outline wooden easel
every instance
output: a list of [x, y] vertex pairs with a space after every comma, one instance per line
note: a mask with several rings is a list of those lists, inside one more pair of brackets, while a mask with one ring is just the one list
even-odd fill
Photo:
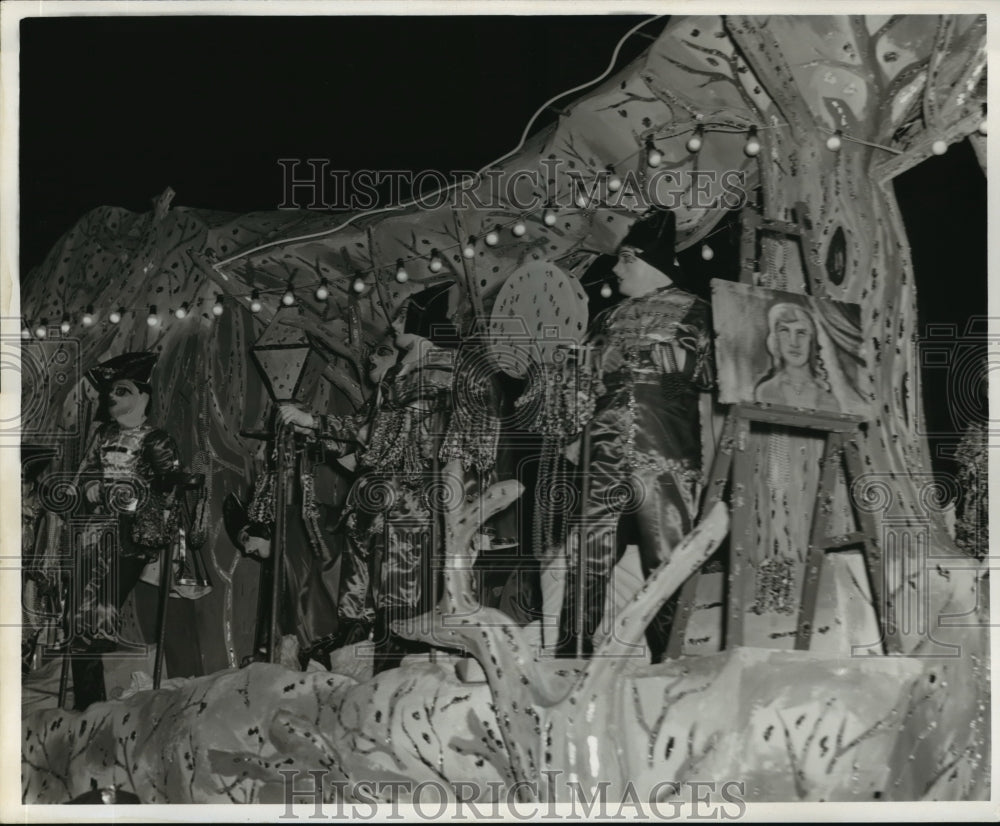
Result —
[[[831, 512], [838, 467], [843, 466], [848, 487], [864, 473], [856, 439], [863, 417], [754, 404], [735, 404], [729, 410], [712, 466], [699, 520], [722, 498], [728, 483], [732, 481], [729, 589], [726, 611], [726, 647], [744, 645], [744, 619], [751, 603], [749, 591], [754, 579], [747, 576], [749, 545], [753, 538], [753, 503], [748, 500], [754, 479], [749, 452], [750, 423], [776, 425], [826, 434], [821, 473], [812, 518], [803, 587], [798, 613], [795, 650], [808, 650], [813, 632], [820, 577], [827, 551], [861, 546], [877, 617], [883, 630], [887, 654], [902, 650], [898, 629], [881, 615], [884, 605], [884, 576], [873, 516], [848, 497], [859, 531], [839, 536], [827, 536], [827, 515]], [[814, 296], [826, 295], [818, 263], [809, 254], [806, 243], [811, 225], [805, 203], [795, 204], [793, 221], [766, 219], [750, 206], [741, 212], [741, 282], [753, 285], [758, 235], [762, 231], [782, 236], [798, 244], [807, 285]], [[694, 573], [681, 589], [666, 654], [670, 659], [681, 656], [687, 628], [694, 606], [699, 572]]]
[[[885, 648], [891, 653], [901, 650], [898, 630], [887, 626], [880, 612], [883, 602], [884, 585], [880, 551], [875, 539], [875, 527], [872, 514], [860, 508], [851, 499], [851, 507], [860, 530], [832, 537], [827, 533], [838, 469], [843, 465], [848, 486], [863, 473], [855, 437], [862, 422], [861, 417], [842, 414], [799, 411], [791, 408], [737, 404], [728, 413], [713, 463], [701, 512], [702, 517], [722, 498], [728, 485], [732, 485], [729, 590], [726, 608], [725, 635], [726, 647], [744, 645], [744, 619], [753, 600], [750, 591], [755, 577], [748, 576], [750, 544], [753, 540], [754, 508], [750, 500], [754, 480], [749, 439], [752, 423], [782, 426], [826, 434], [822, 466], [812, 517], [804, 580], [798, 615], [795, 650], [808, 650], [813, 632], [821, 572], [827, 552], [860, 546], [863, 552], [876, 614], [885, 631]], [[687, 627], [694, 608], [698, 577], [696, 572], [682, 587], [667, 649], [667, 657], [681, 657]]]

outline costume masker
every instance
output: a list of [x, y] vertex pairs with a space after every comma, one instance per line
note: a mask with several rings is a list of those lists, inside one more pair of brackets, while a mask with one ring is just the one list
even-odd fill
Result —
[[[582, 591], [573, 553], [567, 555], [567, 577], [560, 627], [559, 655], [574, 656], [582, 592], [583, 653], [590, 653], [604, 612], [607, 581], [624, 548], [619, 522], [624, 515], [634, 517], [642, 566], [646, 576], [668, 558], [671, 550], [693, 527], [701, 489], [701, 442], [698, 393], [712, 384], [708, 303], [672, 284], [625, 300], [595, 319], [590, 338], [597, 346], [601, 382], [590, 427], [589, 494], [583, 506], [586, 543]], [[673, 263], [674, 216], [659, 210], [637, 224], [622, 244], [637, 248], [637, 256], [671, 277], [680, 277]], [[647, 632], [654, 661], [661, 655], [667, 640], [667, 614], [662, 608]]]
[[[128, 353], [105, 362], [88, 373], [88, 378], [105, 398], [113, 387], [123, 387], [124, 405], [111, 400], [107, 411], [120, 417], [127, 410], [129, 426], [114, 419], [97, 427], [75, 480], [81, 495], [93, 483], [99, 484], [100, 496], [96, 503], [82, 496], [90, 527], [84, 531], [82, 544], [76, 551], [73, 594], [69, 630], [72, 649], [95, 655], [90, 657], [73, 656], [73, 677], [76, 708], [81, 709], [104, 698], [103, 672], [99, 653], [117, 647], [119, 610], [147, 564], [158, 558], [162, 549], [177, 535], [178, 517], [173, 495], [180, 467], [177, 447], [171, 435], [149, 424], [133, 397], [145, 395], [148, 403], [149, 380], [156, 356], [149, 353]], [[106, 541], [108, 523], [113, 526], [113, 542]]]

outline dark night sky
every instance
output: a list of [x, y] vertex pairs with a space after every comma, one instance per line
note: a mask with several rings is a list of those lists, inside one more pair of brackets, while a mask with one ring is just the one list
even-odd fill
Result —
[[[594, 78], [603, 71], [620, 36], [643, 17], [510, 17], [317, 17], [313, 18], [183, 17], [30, 19], [21, 25], [21, 268], [26, 274], [83, 213], [99, 205], [117, 205], [142, 213], [169, 184], [176, 192], [176, 205], [240, 212], [275, 209], [281, 200], [280, 157], [329, 158], [334, 169], [476, 169], [513, 148], [534, 111], [551, 96]], [[967, 143], [905, 174], [896, 184], [914, 253], [922, 322], [954, 323], [963, 331], [969, 315], [986, 313], [986, 231], [985, 180]], [[629, 39], [616, 65], [623, 66], [650, 43], [640, 35]], [[937, 429], [948, 426], [949, 412], [937, 404], [927, 409]], [[650, 22], [642, 31], [655, 35], [662, 29], [663, 20]], [[942, 390], [925, 390], [927, 399], [941, 396]]]
[[[619, 38], [644, 17], [541, 17], [87, 18], [27, 21], [22, 24], [21, 79], [22, 266], [26, 272], [85, 210], [109, 203], [142, 212], [168, 184], [176, 190], [176, 205], [242, 212], [275, 209], [281, 201], [280, 158], [330, 158], [332, 169], [476, 170], [514, 147], [533, 112], [552, 96], [597, 77], [605, 69]], [[629, 40], [616, 65], [623, 66], [650, 43], [640, 35]], [[662, 20], [643, 29], [658, 34]]]

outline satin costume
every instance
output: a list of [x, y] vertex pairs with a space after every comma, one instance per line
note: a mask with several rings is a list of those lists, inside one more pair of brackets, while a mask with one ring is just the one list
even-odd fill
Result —
[[451, 406], [454, 352], [434, 347], [416, 363], [393, 366], [384, 377], [368, 410], [352, 416], [319, 415], [319, 437], [332, 455], [339, 456], [355, 451], [363, 441], [360, 430], [367, 426], [370, 436], [358, 456], [358, 475], [349, 492], [341, 520], [349, 545], [342, 561], [338, 614], [343, 627], [375, 628], [376, 655], [398, 654], [409, 646], [389, 633], [392, 622], [421, 614], [431, 609], [436, 571], [431, 561], [432, 516], [431, 503], [437, 491], [433, 475], [434, 457], [444, 444]]
[[[625, 547], [621, 518], [633, 516], [644, 576], [659, 566], [693, 526], [701, 491], [701, 442], [698, 393], [713, 383], [708, 303], [672, 285], [624, 301], [597, 318], [591, 338], [599, 350], [600, 389], [590, 425], [589, 492], [584, 504], [582, 529], [587, 538], [582, 589], [573, 530], [568, 544], [566, 585], [560, 624], [559, 656], [576, 656], [578, 624], [582, 618], [582, 652], [589, 655], [601, 630], [608, 580]], [[669, 615], [662, 609], [646, 631], [654, 663], [662, 655], [668, 636]], [[603, 622], [605, 634], [611, 626], [611, 616]]]
[[[75, 557], [68, 628], [72, 650], [88, 654], [72, 657], [75, 705], [78, 710], [105, 698], [101, 652], [116, 649], [118, 641], [118, 613], [143, 570], [177, 534], [178, 520], [171, 495], [176, 480], [170, 477], [181, 469], [177, 446], [170, 435], [147, 424], [128, 429], [113, 421], [98, 427], [75, 480], [81, 495], [91, 481], [101, 484], [101, 498], [96, 505], [87, 501], [89, 527], [85, 528]], [[107, 524], [113, 524], [113, 541], [107, 541]]]

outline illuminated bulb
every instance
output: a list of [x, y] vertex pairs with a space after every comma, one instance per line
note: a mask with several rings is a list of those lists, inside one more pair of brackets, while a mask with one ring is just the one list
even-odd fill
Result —
[[22, 340], [26, 340], [30, 339], [31, 335], [30, 331], [27, 327], [23, 327], [21, 331], [21, 336]]
[[612, 287], [607, 283], [602, 285], [600, 292], [601, 297], [607, 299], [611, 297], [613, 292]]
[[437, 249], [433, 249], [431, 255], [429, 265], [429, 269], [433, 272], [439, 272], [444, 266]]
[[109, 315], [109, 321], [114, 324], [118, 324], [121, 320], [124, 313], [124, 308], [120, 308], [112, 311]]
[[744, 149], [745, 154], [750, 157], [754, 157], [760, 153], [761, 145], [757, 137], [756, 129], [751, 127]]
[[936, 140], [932, 145], [931, 149], [933, 154], [938, 156], [943, 155], [947, 151], [948, 147], [947, 143], [943, 140]]
[[188, 315], [189, 306], [187, 302], [183, 302], [175, 311], [174, 314], [177, 319], [183, 319]]
[[153, 327], [157, 325], [159, 321], [157, 314], [155, 305], [150, 305], [149, 312], [146, 320], [148, 326]]
[[714, 257], [714, 252], [712, 248], [706, 244], [702, 246], [701, 251], [701, 257], [706, 261], [711, 261]]
[[552, 210], [546, 210], [543, 216], [543, 221], [545, 225], [550, 227], [555, 225], [557, 218], [555, 214]]
[[464, 247], [462, 252], [465, 258], [470, 259], [475, 256], [475, 238], [470, 238]]
[[81, 319], [81, 322], [84, 327], [89, 327], [93, 325], [94, 321], [93, 309], [92, 306], [88, 306]]
[[522, 237], [526, 232], [526, 227], [524, 223], [519, 221], [513, 225], [512, 230], [513, 235], [517, 237]]
[[650, 138], [646, 143], [646, 158], [647, 164], [651, 167], [657, 167], [662, 163], [663, 157], [662, 153], [658, 150]]
[[607, 187], [610, 192], [615, 192], [621, 189], [622, 185], [622, 181], [615, 171], [613, 166], [609, 165], [607, 169], [610, 175], [607, 183]]
[[250, 306], [251, 313], [259, 313], [262, 308], [262, 304], [260, 300], [260, 295], [258, 290], [253, 290], [251, 295]]
[[325, 301], [329, 296], [329, 289], [327, 280], [323, 278], [315, 291], [315, 296], [318, 301]]
[[365, 284], [364, 280], [360, 277], [356, 277], [352, 284], [352, 288], [355, 293], [360, 294], [365, 291]]
[[216, 301], [212, 308], [212, 312], [214, 316], [219, 317], [223, 314], [224, 310], [223, 303], [221, 295], [217, 295]]
[[839, 131], [826, 139], [826, 147], [831, 151], [839, 151], [842, 145], [842, 142]]
[[396, 281], [401, 284], [407, 282], [409, 278], [409, 274], [405, 268], [404, 263], [402, 259], [397, 259], [397, 269], [395, 275]]
[[978, 132], [982, 135], [987, 135], [987, 121], [985, 120], [981, 121], [978, 127]]
[[492, 230], [486, 234], [485, 239], [486, 244], [490, 246], [495, 246], [499, 241], [499, 234], [496, 230]]
[[71, 329], [71, 324], [68, 315], [64, 315], [60, 325], [60, 329], [61, 333], [65, 335], [69, 333]]
[[290, 285], [283, 295], [281, 301], [284, 306], [292, 306], [295, 302], [295, 296], [293, 290]]
[[689, 152], [696, 153], [701, 149], [703, 143], [701, 127], [698, 127], [692, 136], [687, 141], [686, 146]]
[[46, 338], [47, 334], [47, 322], [44, 318], [35, 330], [35, 335], [38, 339], [42, 339]]

